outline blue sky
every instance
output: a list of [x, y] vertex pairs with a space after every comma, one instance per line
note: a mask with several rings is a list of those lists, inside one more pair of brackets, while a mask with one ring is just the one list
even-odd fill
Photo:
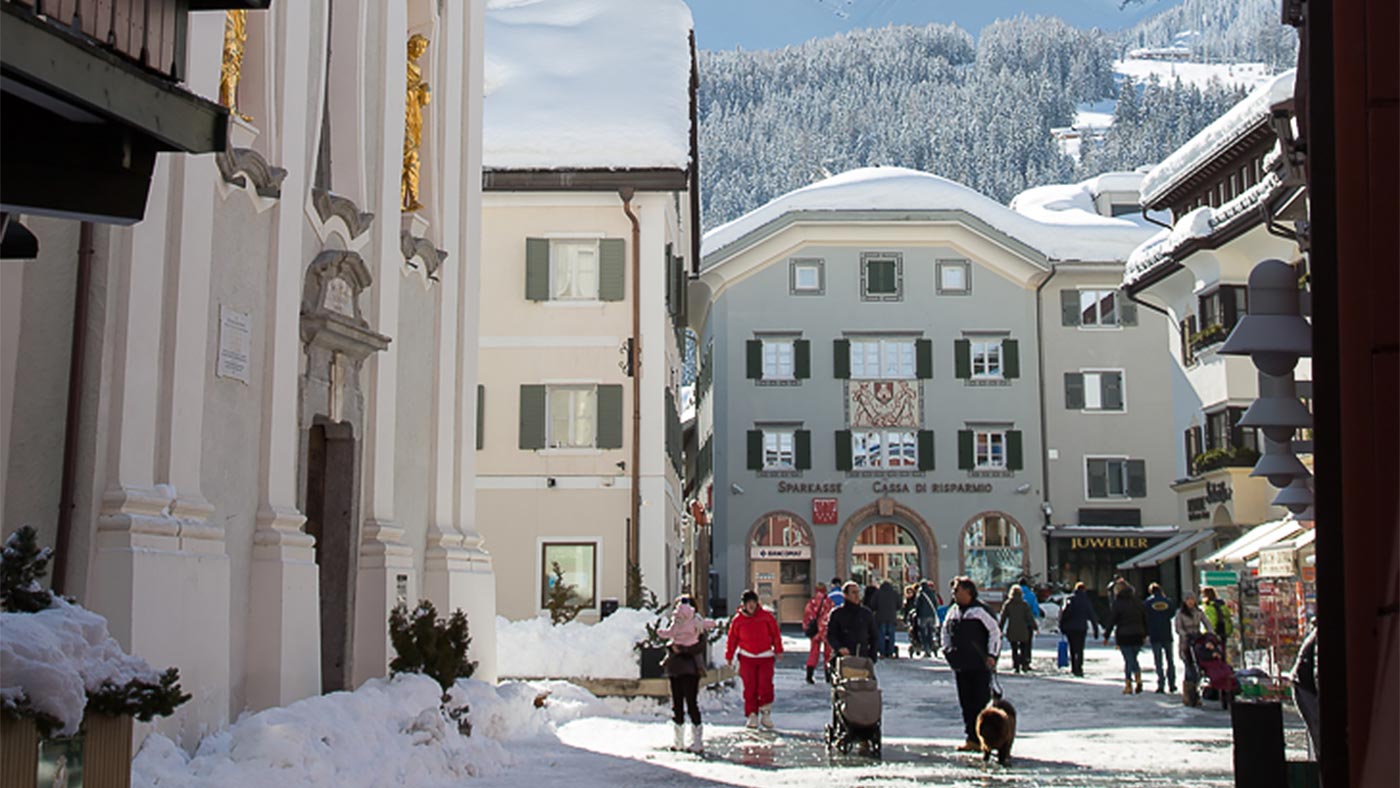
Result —
[[1146, 0], [1119, 10], [1120, 0], [687, 0], [693, 12], [698, 46], [703, 49], [771, 49], [858, 28], [881, 27], [892, 24], [956, 23], [974, 34], [991, 21], [1020, 14], [1058, 16], [1074, 26], [1119, 29], [1177, 4], [1180, 0]]

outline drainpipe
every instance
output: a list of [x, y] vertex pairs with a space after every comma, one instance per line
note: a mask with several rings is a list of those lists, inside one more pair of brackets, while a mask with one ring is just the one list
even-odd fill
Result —
[[635, 191], [628, 186], [619, 190], [623, 209], [632, 226], [631, 248], [632, 256], [632, 332], [631, 357], [632, 367], [632, 415], [630, 516], [627, 532], [627, 553], [629, 566], [636, 566], [640, 571], [639, 542], [639, 521], [641, 504], [640, 487], [640, 464], [641, 394], [642, 360], [640, 294], [640, 222], [630, 203]]
[[1172, 225], [1164, 223], [1153, 218], [1149, 215], [1147, 206], [1140, 206], [1140, 211], [1142, 218], [1152, 224], [1153, 224], [1169, 230], [1173, 229]]
[[[1041, 511], [1044, 516], [1045, 507], [1049, 505], [1048, 435], [1046, 397], [1044, 346], [1043, 303], [1042, 294], [1044, 289], [1059, 271], [1052, 262], [1051, 273], [1036, 287], [1036, 340], [1039, 395], [1040, 432], [1042, 451], [1042, 504]], [[1041, 530], [1045, 543], [1045, 581], [1050, 582], [1050, 536], [1044, 526], [1050, 525], [1049, 516], [1045, 515], [1045, 521]]]
[[54, 592], [60, 594], [64, 592], [75, 499], [76, 474], [82, 389], [84, 385], [85, 342], [87, 330], [89, 291], [93, 250], [93, 223], [85, 221], [79, 224], [78, 264], [75, 289], [65, 423], [60, 495], [51, 586]]

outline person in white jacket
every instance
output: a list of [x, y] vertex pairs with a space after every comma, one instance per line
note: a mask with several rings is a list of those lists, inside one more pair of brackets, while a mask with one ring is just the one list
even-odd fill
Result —
[[970, 577], [959, 577], [954, 584], [954, 603], [950, 606], [943, 625], [942, 644], [944, 655], [954, 672], [967, 740], [958, 751], [980, 751], [981, 747], [975, 729], [977, 716], [991, 699], [991, 678], [1001, 646], [1001, 631], [995, 616], [979, 599], [975, 582]]

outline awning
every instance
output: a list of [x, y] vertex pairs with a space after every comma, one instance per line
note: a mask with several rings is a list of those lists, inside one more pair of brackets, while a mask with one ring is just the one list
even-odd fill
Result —
[[1166, 539], [1179, 533], [1178, 525], [1155, 526], [1115, 526], [1070, 524], [1045, 526], [1044, 533], [1053, 538], [1139, 536]]
[[1117, 569], [1122, 570], [1138, 569], [1152, 567], [1174, 558], [1201, 543], [1215, 536], [1215, 531], [1210, 527], [1181, 533], [1117, 565]]
[[1258, 554], [1260, 550], [1297, 536], [1305, 528], [1299, 521], [1288, 518], [1257, 526], [1229, 544], [1212, 554], [1196, 562], [1198, 566], [1208, 566], [1220, 564], [1242, 564]]

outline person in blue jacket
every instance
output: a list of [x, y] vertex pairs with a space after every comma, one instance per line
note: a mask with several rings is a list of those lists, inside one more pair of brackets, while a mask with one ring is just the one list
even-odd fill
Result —
[[1023, 598], [1031, 608], [1032, 615], [1037, 618], [1043, 618], [1044, 614], [1039, 604], [1037, 596], [1035, 592], [1031, 586], [1028, 578], [1022, 578], [1019, 582], [1023, 594]]
[[[1152, 647], [1157, 680], [1156, 692], [1160, 694], [1164, 693], [1164, 681], [1174, 695], [1177, 691], [1176, 678], [1172, 646], [1173, 640], [1172, 633], [1175, 607], [1163, 593], [1160, 585], [1154, 582], [1148, 586], [1149, 596], [1143, 601], [1147, 611], [1149, 639]], [[1164, 659], [1166, 668], [1164, 673], [1163, 664]]]
[[1099, 622], [1086, 586], [1082, 581], [1075, 584], [1073, 594], [1065, 602], [1059, 621], [1060, 631], [1065, 635], [1069, 645], [1072, 675], [1083, 678], [1083, 661], [1086, 636], [1092, 625], [1095, 640], [1099, 638]]

